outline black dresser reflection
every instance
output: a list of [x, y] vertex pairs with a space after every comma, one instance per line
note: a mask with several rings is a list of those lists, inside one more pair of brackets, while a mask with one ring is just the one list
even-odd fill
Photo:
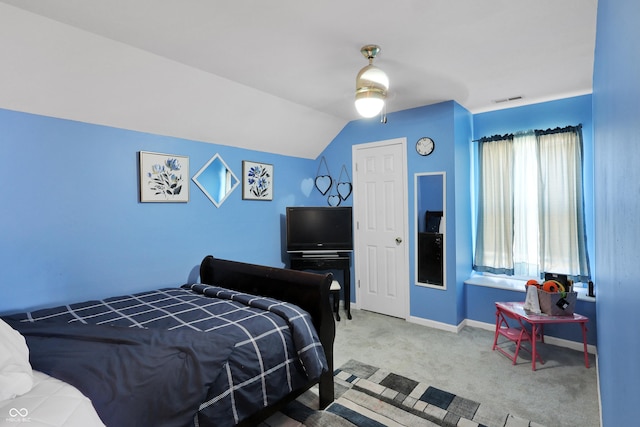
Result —
[[439, 233], [431, 233], [423, 232], [418, 234], [418, 282], [443, 286], [443, 235]]

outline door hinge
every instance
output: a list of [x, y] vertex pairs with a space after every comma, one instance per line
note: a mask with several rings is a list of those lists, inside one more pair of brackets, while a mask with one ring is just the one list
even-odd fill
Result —
[[357, 280], [358, 284], [358, 288], [360, 288], [360, 280], [359, 279]]

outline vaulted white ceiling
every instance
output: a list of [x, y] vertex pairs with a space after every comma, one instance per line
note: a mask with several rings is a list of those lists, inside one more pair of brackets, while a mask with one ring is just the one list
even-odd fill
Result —
[[[358, 119], [353, 103], [356, 73], [367, 64], [359, 49], [366, 44], [379, 44], [382, 50], [374, 63], [389, 75], [391, 84], [388, 113], [453, 99], [473, 113], [591, 93], [597, 0], [320, 0], [234, 0], [4, 0], [0, 2], [0, 108], [9, 109], [147, 132], [306, 158], [315, 158], [349, 121]], [[516, 97], [523, 99], [509, 102], [495, 102]]]

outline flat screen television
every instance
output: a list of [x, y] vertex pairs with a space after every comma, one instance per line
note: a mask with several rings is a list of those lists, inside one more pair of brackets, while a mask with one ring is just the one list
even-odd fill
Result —
[[287, 252], [292, 253], [301, 253], [305, 255], [335, 253], [353, 251], [352, 207], [286, 207], [286, 230]]

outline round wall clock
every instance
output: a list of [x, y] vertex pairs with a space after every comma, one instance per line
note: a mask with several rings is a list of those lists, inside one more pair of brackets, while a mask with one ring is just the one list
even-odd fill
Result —
[[417, 141], [416, 145], [416, 149], [417, 153], [423, 156], [430, 155], [434, 151], [435, 147], [435, 143], [432, 138], [426, 137], [422, 137]]

